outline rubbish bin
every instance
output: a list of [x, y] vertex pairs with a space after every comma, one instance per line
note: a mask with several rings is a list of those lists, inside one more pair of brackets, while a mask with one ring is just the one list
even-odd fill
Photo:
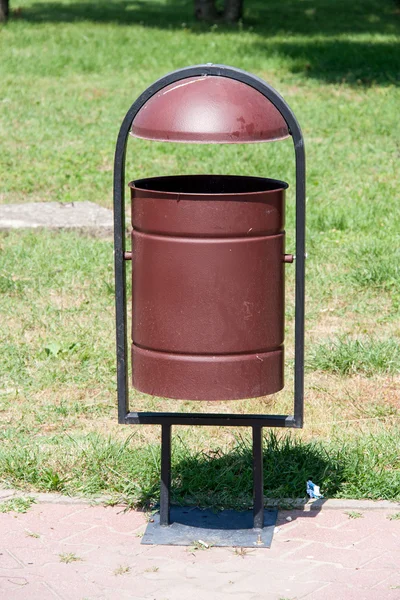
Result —
[[[264, 504], [262, 431], [264, 427], [300, 428], [303, 424], [304, 386], [305, 214], [305, 153], [302, 133], [293, 112], [276, 90], [254, 75], [228, 66], [208, 64], [188, 67], [166, 75], [147, 88], [132, 105], [121, 124], [116, 146], [114, 166], [114, 228], [118, 417], [120, 423], [161, 425], [161, 461], [160, 510], [141, 543], [189, 544], [198, 535], [216, 545], [267, 546], [272, 535]], [[284, 384], [284, 263], [293, 262], [294, 256], [285, 253], [284, 211], [286, 183], [275, 179], [224, 174], [161, 176], [131, 181], [132, 249], [126, 250], [125, 201], [125, 159], [128, 134], [149, 140], [188, 143], [248, 143], [274, 141], [292, 137], [296, 163], [295, 306], [294, 356], [294, 414], [252, 414], [204, 412], [137, 412], [131, 409], [129, 399], [128, 356], [127, 261], [132, 261], [132, 380], [134, 388], [153, 395], [186, 400], [229, 400], [262, 396], [280, 391]], [[251, 427], [253, 444], [253, 528], [249, 529], [245, 510], [243, 523], [228, 534], [222, 530], [217, 542], [212, 532], [214, 525], [187, 531], [187, 515], [175, 510], [171, 528], [170, 499], [171, 475], [171, 432], [174, 425]]]
[[255, 177], [220, 175], [190, 175], [141, 179], [130, 183], [132, 204], [132, 368], [133, 386], [138, 390], [163, 397], [194, 400], [224, 400], [265, 396], [283, 388], [284, 348], [284, 206], [286, 183], [277, 180]]
[[[305, 195], [305, 156], [302, 132], [293, 113], [279, 93], [256, 76], [231, 67], [210, 64], [185, 68], [166, 75], [147, 88], [132, 105], [122, 122], [117, 141], [114, 166], [114, 194], [118, 417], [120, 423], [177, 424], [232, 424], [256, 426], [301, 427], [303, 421], [304, 356]], [[296, 171], [295, 193], [296, 205], [295, 270], [294, 415], [224, 415], [184, 413], [133, 412], [129, 405], [129, 360], [126, 261], [132, 260], [131, 376], [134, 388], [155, 396], [187, 400], [228, 400], [264, 396], [281, 390], [284, 384], [284, 263], [293, 262], [294, 256], [285, 253], [284, 215], [286, 183], [277, 179], [234, 175], [229, 173], [159, 176], [131, 181], [132, 249], [126, 250], [125, 219], [125, 157], [128, 135], [158, 142], [221, 144], [269, 142], [291, 137], [294, 144]], [[200, 160], [195, 171], [202, 171]]]

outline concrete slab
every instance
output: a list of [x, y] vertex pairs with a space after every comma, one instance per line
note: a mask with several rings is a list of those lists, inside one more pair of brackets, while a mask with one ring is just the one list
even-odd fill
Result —
[[92, 202], [85, 201], [67, 203], [55, 202], [33, 203], [5, 205], [0, 205], [0, 230], [7, 231], [19, 229], [73, 230], [96, 236], [111, 236], [113, 232], [113, 212]]
[[16, 494], [15, 490], [11, 489], [4, 488], [0, 488], [0, 499], [1, 501], [12, 498]]
[[194, 540], [201, 540], [201, 544], [206, 548], [210, 546], [217, 547], [228, 547], [237, 546], [245, 548], [270, 547], [272, 541], [278, 510], [264, 510], [264, 524], [263, 529], [253, 529], [253, 510], [239, 511], [227, 509], [219, 511], [190, 507], [171, 506], [170, 513], [171, 526], [160, 526], [160, 513], [152, 515], [142, 539], [142, 544], [155, 545], [167, 545], [192, 546]]

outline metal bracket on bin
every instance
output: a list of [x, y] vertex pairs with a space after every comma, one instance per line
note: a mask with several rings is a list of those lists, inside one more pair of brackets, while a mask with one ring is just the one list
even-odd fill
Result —
[[[170, 525], [171, 425], [238, 426], [253, 427], [253, 468], [254, 484], [253, 525], [256, 530], [262, 528], [264, 523], [262, 445], [262, 427], [284, 427], [301, 428], [303, 424], [304, 388], [304, 324], [305, 290], [305, 154], [303, 138], [300, 127], [292, 111], [280, 94], [260, 78], [238, 69], [221, 65], [207, 64], [180, 69], [161, 78], [144, 91], [129, 109], [122, 123], [117, 140], [114, 165], [114, 231], [117, 363], [118, 419], [120, 424], [157, 424], [162, 426], [160, 518], [160, 526]], [[152, 96], [167, 86], [186, 78], [197, 76], [213, 76], [229, 78], [250, 86], [262, 94], [275, 106], [285, 120], [294, 143], [296, 172], [296, 251], [295, 318], [294, 379], [294, 415], [273, 415], [131, 412], [129, 408], [127, 314], [126, 283], [126, 261], [131, 259], [131, 252], [125, 250], [125, 163], [127, 140], [133, 122], [138, 112]]]

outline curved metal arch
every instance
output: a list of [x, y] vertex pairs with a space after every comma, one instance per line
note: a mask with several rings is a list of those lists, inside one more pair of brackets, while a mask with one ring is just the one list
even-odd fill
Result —
[[285, 120], [294, 143], [296, 171], [296, 259], [295, 318], [294, 416], [280, 417], [281, 426], [302, 427], [303, 423], [304, 387], [304, 316], [305, 294], [305, 160], [304, 141], [300, 127], [294, 114], [286, 102], [276, 90], [260, 78], [239, 69], [222, 65], [205, 64], [179, 69], [157, 80], [141, 94], [129, 109], [121, 125], [116, 144], [114, 164], [114, 252], [115, 274], [116, 317], [117, 373], [118, 403], [118, 419], [120, 423], [134, 422], [135, 418], [127, 418], [129, 413], [127, 323], [126, 298], [126, 275], [124, 254], [125, 250], [125, 162], [127, 141], [132, 124], [138, 112], [152, 96], [168, 85], [189, 77], [200, 76], [212, 76], [227, 77], [251, 86], [266, 97], [277, 109]]

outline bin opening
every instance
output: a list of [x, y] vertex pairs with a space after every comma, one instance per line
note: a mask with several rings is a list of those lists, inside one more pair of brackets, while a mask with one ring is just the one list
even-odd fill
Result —
[[261, 192], [269, 192], [286, 189], [288, 184], [279, 180], [257, 177], [222, 175], [185, 175], [181, 176], [169, 176], [140, 179], [129, 183], [129, 186], [139, 189], [162, 192], [189, 194], [245, 194]]

